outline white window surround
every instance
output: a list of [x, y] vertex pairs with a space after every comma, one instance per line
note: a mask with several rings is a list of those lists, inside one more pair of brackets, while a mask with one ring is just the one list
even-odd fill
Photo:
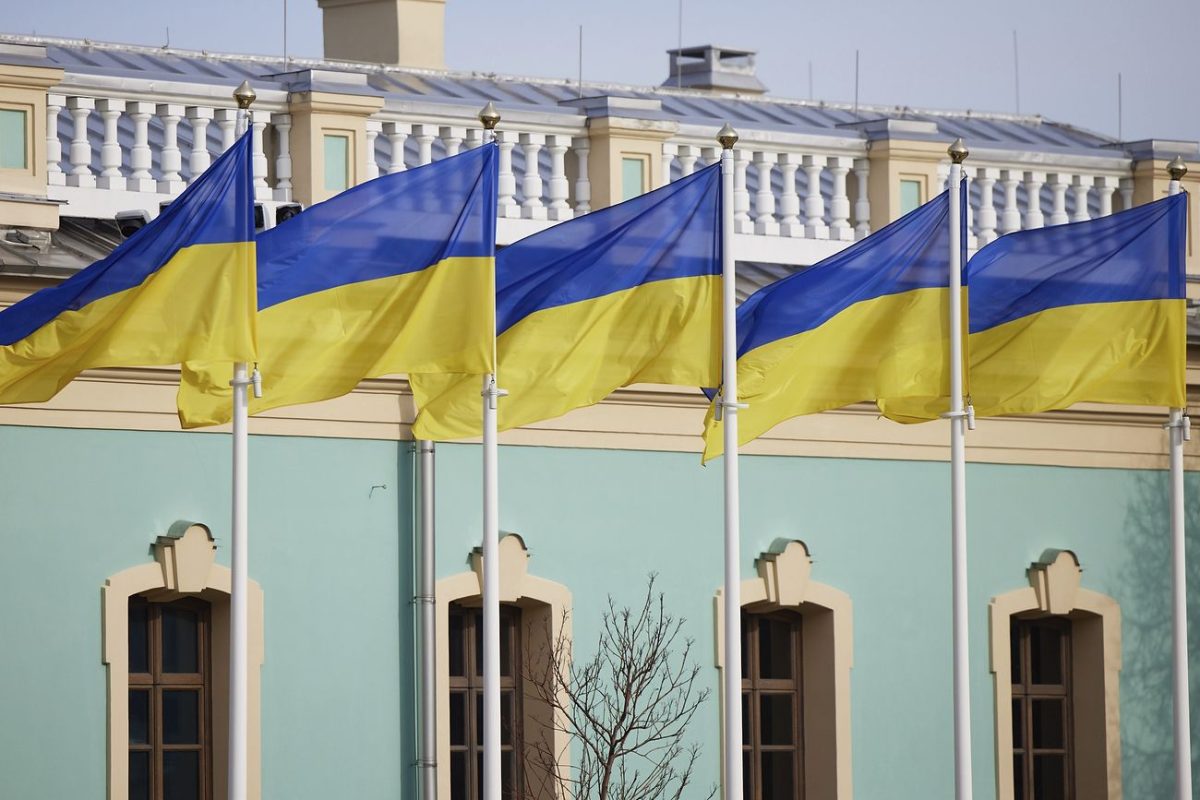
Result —
[[[847, 594], [830, 586], [810, 580], [812, 561], [807, 545], [799, 540], [778, 543], [755, 561], [759, 577], [740, 582], [742, 608], [755, 612], [790, 610], [802, 615], [802, 696], [804, 743], [804, 781], [806, 797], [851, 800], [852, 792], [850, 720], [850, 672], [853, 662], [852, 602]], [[724, 614], [721, 589], [715, 595], [715, 658], [718, 671], [724, 672]], [[725, 709], [724, 681], [721, 677], [720, 702], [722, 717]], [[725, 746], [722, 723], [722, 752]]]
[[[214, 563], [215, 544], [209, 528], [201, 524], [181, 521], [173, 524], [166, 535], [158, 537], [153, 546], [155, 561], [124, 570], [107, 579], [102, 589], [102, 660], [108, 667], [108, 800], [125, 800], [128, 796], [128, 600], [132, 595], [146, 595], [153, 601], [167, 601], [190, 595], [210, 602], [212, 609], [211, 640], [212, 652], [212, 764], [213, 800], [224, 800], [227, 795], [228, 668], [230, 569]], [[248, 581], [249, 650], [248, 717], [248, 800], [261, 798], [261, 772], [260, 671], [264, 659], [262, 590], [256, 582]]]
[[990, 666], [994, 679], [997, 800], [1013, 800], [1012, 682], [1010, 650], [1010, 625], [1012, 617], [1056, 616], [1070, 620], [1073, 658], [1071, 671], [1075, 764], [1075, 796], [1092, 800], [1117, 800], [1122, 797], [1119, 710], [1119, 681], [1121, 666], [1121, 617], [1119, 605], [1113, 598], [1081, 587], [1082, 572], [1076, 554], [1068, 550], [1049, 550], [1026, 571], [1030, 586], [993, 597], [989, 607], [990, 639]]
[[[522, 537], [508, 532], [499, 541], [500, 602], [522, 608], [522, 638], [527, 652], [537, 654], [560, 636], [570, 637], [571, 594], [564, 585], [527, 574], [529, 556]], [[477, 607], [481, 604], [483, 558], [477, 547], [470, 555], [470, 570], [438, 580], [435, 590], [437, 721], [437, 796], [445, 800], [451, 797], [449, 716], [449, 639], [448, 635], [449, 607], [451, 603]], [[526, 690], [523, 706], [523, 723], [527, 736], [536, 731], [549, 731], [548, 706], [536, 701], [536, 695]], [[555, 781], [534, 774], [526, 784], [532, 800], [554, 800], [556, 795]], [[549, 745], [560, 757], [561, 769], [569, 768], [570, 741], [559, 725], [554, 727]], [[538, 766], [526, 760], [527, 774]]]

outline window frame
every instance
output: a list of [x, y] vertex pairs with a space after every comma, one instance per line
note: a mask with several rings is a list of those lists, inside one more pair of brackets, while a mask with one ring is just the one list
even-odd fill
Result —
[[[1014, 710], [1019, 704], [1021, 708], [1021, 721], [1013, 725], [1014, 733], [1019, 724], [1022, 730], [1020, 743], [1013, 741], [1014, 778], [1014, 795], [1019, 798], [1035, 798], [1041, 795], [1034, 783], [1035, 778], [1034, 759], [1039, 755], [1062, 755], [1064, 759], [1064, 800], [1073, 800], [1076, 796], [1074, 773], [1074, 736], [1072, 687], [1071, 626], [1069, 619], [1051, 616], [1021, 617], [1010, 617], [1010, 650], [1015, 650], [1015, 660], [1018, 664], [1019, 674], [1012, 676], [1011, 695]], [[1053, 630], [1061, 637], [1059, 672], [1061, 679], [1058, 683], [1033, 683], [1032, 654], [1031, 638], [1035, 629]], [[1034, 748], [1033, 703], [1040, 700], [1062, 700], [1061, 728], [1062, 732], [1062, 746], [1055, 748]], [[1018, 770], [1015, 763], [1019, 756], [1022, 760], [1022, 768]], [[1023, 788], [1017, 789], [1018, 774]]]
[[[793, 768], [792, 800], [802, 800], [805, 796], [804, 751], [804, 685], [802, 616], [794, 612], [771, 610], [757, 612], [743, 608], [741, 614], [742, 634], [743, 762], [743, 782], [749, 783], [750, 793], [743, 792], [745, 800], [777, 800], [764, 797], [762, 791], [762, 755], [767, 752], [791, 752]], [[783, 622], [788, 626], [791, 679], [761, 677], [760, 646], [764, 622]], [[761, 699], [764, 695], [786, 695], [792, 698], [791, 744], [763, 744], [761, 719]], [[750, 756], [748, 770], [746, 766], [746, 755]], [[747, 732], [751, 743], [746, 742]]]
[[33, 106], [26, 104], [10, 102], [0, 102], [0, 111], [4, 111], [20, 113], [23, 118], [22, 130], [23, 140], [22, 154], [23, 162], [21, 166], [0, 166], [0, 171], [12, 174], [32, 174], [33, 148], [34, 129], [33, 120], [35, 110]]
[[[649, 154], [632, 152], [620, 152], [620, 158], [621, 192], [620, 197], [622, 202], [638, 197], [647, 193], [650, 189], [651, 158]], [[627, 162], [639, 164], [641, 171], [640, 190], [630, 195], [626, 183], [626, 175], [625, 171]]]

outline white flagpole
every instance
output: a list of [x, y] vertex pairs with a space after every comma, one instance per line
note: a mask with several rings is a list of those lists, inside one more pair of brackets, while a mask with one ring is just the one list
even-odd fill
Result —
[[743, 792], [742, 757], [742, 711], [740, 567], [740, 526], [738, 452], [739, 445], [738, 424], [737, 362], [735, 267], [733, 248], [734, 218], [733, 200], [734, 190], [733, 148], [738, 140], [737, 132], [727, 123], [716, 137], [723, 149], [721, 159], [721, 237], [723, 332], [722, 362], [723, 366], [722, 389], [718, 402], [723, 419], [724, 467], [724, 695], [725, 699], [724, 736], [724, 800], [741, 800]]
[[[498, 485], [498, 424], [497, 401], [505, 392], [497, 387], [495, 374], [484, 375], [482, 390], [483, 454], [483, 618], [483, 800], [501, 800], [502, 780], [501, 765], [500, 627]], [[490, 101], [479, 114], [487, 142], [493, 140], [500, 115]], [[495, 363], [495, 335], [493, 329], [493, 359]], [[495, 292], [493, 286], [492, 302], [494, 319]]]
[[[251, 383], [246, 362], [239, 362], [234, 365], [232, 411], [232, 496], [229, 687], [228, 780], [227, 794], [230, 800], [247, 800], [248, 709], [248, 612], [247, 599], [248, 551], [248, 389]], [[247, 81], [243, 81], [233, 94], [238, 106], [237, 131], [239, 136], [244, 135], [249, 123], [249, 108], [257, 96]]]
[[961, 231], [960, 185], [962, 178], [962, 163], [969, 153], [960, 137], [947, 149], [952, 161], [948, 180], [950, 261], [949, 291], [950, 391], [951, 459], [952, 577], [953, 609], [953, 694], [954, 716], [955, 800], [969, 800], [972, 796], [972, 765], [970, 719], [970, 677], [969, 666], [966, 513], [965, 470], [965, 434], [970, 412], [964, 409], [962, 347], [961, 256]]
[[[1184, 442], [1190, 440], [1190, 421], [1184, 408], [1172, 408], [1168, 415], [1171, 502], [1172, 572], [1173, 694], [1176, 790], [1176, 800], [1192, 800], [1191, 750], [1186, 573], [1184, 464], [1183, 457]], [[1181, 191], [1180, 181], [1188, 171], [1182, 158], [1176, 157], [1167, 166], [1171, 178], [1168, 188], [1168, 195], [1175, 196]]]

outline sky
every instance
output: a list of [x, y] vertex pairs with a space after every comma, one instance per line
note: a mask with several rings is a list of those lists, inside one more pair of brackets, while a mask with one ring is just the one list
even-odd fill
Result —
[[[808, 0], [683, 0], [682, 37], [685, 46], [713, 43], [758, 51], [758, 75], [775, 97], [809, 98], [811, 69], [814, 99], [851, 103], [855, 94], [855, 56], [859, 56], [859, 102], [922, 108], [1009, 112], [1020, 110], [1127, 140], [1150, 138], [1200, 140], [1200, 0], [1009, 0], [984, 4], [963, 0], [863, 0], [815, 3]], [[679, 43], [680, 0], [506, 0], [448, 0], [446, 8], [446, 55], [449, 68], [574, 80], [578, 71], [579, 26], [583, 26], [583, 79], [653, 86], [667, 79], [667, 51]], [[169, 43], [175, 47], [219, 52], [283, 54], [283, 9], [287, 5], [288, 52], [294, 56], [321, 56], [321, 13], [315, 0], [69, 0], [35, 2], [0, 0], [0, 31], [154, 45]], [[1118, 115], [1118, 73], [1122, 83], [1122, 113]], [[1014, 30], [1019, 71], [1014, 75]]]

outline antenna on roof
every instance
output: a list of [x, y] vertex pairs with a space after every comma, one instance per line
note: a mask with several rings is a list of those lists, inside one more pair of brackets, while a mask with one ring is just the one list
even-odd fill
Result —
[[170, 37], [169, 26], [166, 26], [165, 31], [166, 29], [166, 41], [162, 48], [167, 49], [170, 47]]
[[582, 100], [583, 94], [583, 55], [584, 33], [583, 25], [580, 23], [578, 34], [578, 98]]
[[1019, 71], [1019, 60], [1018, 37], [1016, 29], [1013, 29], [1012, 35], [1013, 37], [1013, 54], [1014, 78], [1015, 106], [1016, 114], [1020, 115], [1020, 94]]
[[860, 75], [859, 64], [859, 51], [857, 48], [855, 54], [855, 73], [854, 96], [854, 114], [857, 118], [859, 111], [859, 79]]
[[1123, 107], [1122, 84], [1122, 73], [1118, 71], [1117, 80], [1117, 104], [1118, 126], [1118, 141], [1123, 141]]
[[[682, 52], [683, 44], [683, 26], [684, 0], [679, 0], [678, 9], [678, 28], [677, 32], [678, 48]], [[682, 69], [676, 69], [676, 81], [677, 89], [681, 88], [682, 84]]]
[[283, 14], [282, 18], [283, 28], [283, 51], [285, 72], [289, 64], [288, 45], [288, 0], [283, 0]]

